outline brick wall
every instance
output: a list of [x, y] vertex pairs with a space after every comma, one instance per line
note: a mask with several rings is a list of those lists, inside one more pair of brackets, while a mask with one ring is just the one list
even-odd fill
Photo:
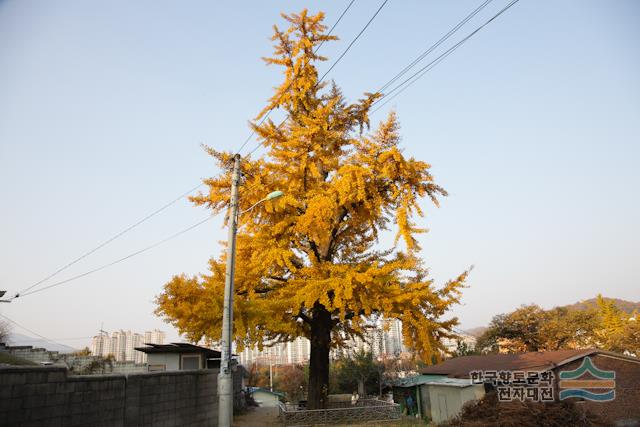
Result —
[[0, 426], [73, 426], [77, 425], [106, 426], [213, 426], [217, 425], [217, 370], [161, 372], [119, 375], [68, 376], [66, 368], [52, 367], [12, 367], [0, 369]]
[[[600, 354], [590, 356], [593, 363], [597, 368], [607, 371], [616, 371], [615, 400], [608, 402], [577, 401], [577, 404], [601, 416], [605, 419], [620, 425], [640, 425], [640, 363]], [[582, 364], [582, 358], [562, 366], [555, 370], [557, 382], [559, 371], [574, 370]], [[598, 393], [608, 390], [591, 389], [591, 391]], [[593, 378], [586, 374], [582, 379]], [[576, 401], [580, 399], [569, 399]]]

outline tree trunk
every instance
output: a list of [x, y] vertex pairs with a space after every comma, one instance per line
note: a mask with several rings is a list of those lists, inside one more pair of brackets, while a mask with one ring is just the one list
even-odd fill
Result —
[[311, 347], [307, 405], [308, 409], [321, 409], [326, 407], [327, 401], [329, 377], [329, 355], [331, 339], [331, 330], [332, 326], [330, 313], [321, 304], [316, 304], [313, 311], [314, 313], [311, 323], [311, 335], [310, 337]]

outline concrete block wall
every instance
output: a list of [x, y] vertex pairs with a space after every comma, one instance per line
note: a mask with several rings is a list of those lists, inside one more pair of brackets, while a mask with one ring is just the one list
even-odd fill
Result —
[[66, 368], [52, 367], [12, 367], [0, 369], [0, 426], [79, 426], [83, 425], [100, 426], [217, 426], [217, 370], [163, 372], [123, 375], [104, 375], [68, 376]]
[[125, 362], [113, 362], [111, 369], [108, 373], [119, 374], [123, 374], [142, 373], [148, 371], [148, 364], [137, 364], [132, 361], [127, 361]]
[[139, 374], [127, 375], [125, 426], [149, 426], [154, 425], [187, 426], [206, 426], [217, 425], [217, 371], [211, 370], [201, 370], [197, 371], [183, 371]]

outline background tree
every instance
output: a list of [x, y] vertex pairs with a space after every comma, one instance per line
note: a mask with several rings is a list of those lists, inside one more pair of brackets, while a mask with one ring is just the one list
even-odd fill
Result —
[[465, 341], [459, 338], [456, 343], [456, 348], [451, 355], [454, 357], [459, 357], [471, 355], [477, 355], [481, 353], [476, 350], [476, 346]]
[[72, 373], [79, 375], [104, 374], [113, 372], [115, 357], [114, 355], [109, 355], [105, 357], [100, 356], [92, 357], [89, 363], [83, 363], [82, 359], [74, 356], [68, 357], [68, 355], [61, 355], [62, 357], [56, 361], [59, 362], [63, 362]]
[[90, 349], [87, 347], [83, 348], [83, 349], [72, 352], [71, 354], [75, 356], [89, 356], [92, 354]]
[[400, 377], [417, 375], [420, 369], [428, 365], [416, 357], [382, 355], [380, 362], [383, 366], [383, 373], [384, 381], [387, 382], [394, 380]]
[[627, 352], [637, 357], [640, 357], [640, 320], [637, 311], [628, 321], [624, 328], [622, 336], [621, 345], [623, 351]]
[[380, 387], [380, 382], [382, 378], [381, 371], [384, 365], [376, 361], [371, 352], [359, 351], [334, 361], [335, 368], [333, 372], [334, 377], [332, 391], [336, 393], [351, 393], [355, 391], [362, 397], [373, 394], [378, 394]]
[[[311, 341], [308, 405], [311, 409], [325, 406], [328, 388], [330, 347], [342, 343], [338, 337], [361, 335], [368, 316], [375, 313], [402, 320], [404, 342], [428, 360], [442, 349], [440, 338], [451, 336], [458, 319], [442, 320], [450, 307], [458, 301], [466, 273], [436, 289], [420, 259], [416, 234], [422, 231], [412, 220], [423, 213], [419, 205], [420, 198], [429, 197], [434, 203], [447, 192], [433, 182], [428, 163], [404, 156], [399, 147], [398, 121], [393, 113], [371, 135], [363, 133], [369, 128], [369, 109], [379, 94], [366, 94], [357, 102], [347, 103], [337, 86], [319, 82], [315, 63], [326, 60], [315, 52], [318, 45], [336, 38], [324, 34], [323, 13], [311, 16], [304, 9], [300, 14], [282, 15], [290, 27], [284, 31], [274, 26], [275, 52], [266, 62], [283, 68], [284, 80], [256, 120], [271, 110], [281, 110], [287, 117], [281, 125], [269, 120], [252, 126], [267, 151], [261, 158], [242, 160], [244, 178], [240, 192], [240, 207], [245, 210], [274, 190], [285, 190], [285, 196], [242, 215], [239, 220], [234, 308], [234, 336], [239, 346], [290, 341], [302, 335]], [[157, 299], [157, 312], [195, 343], [204, 336], [216, 341], [220, 336], [226, 256], [221, 257], [210, 261], [210, 274], [197, 277], [175, 276]], [[205, 180], [210, 190], [192, 199], [196, 204], [208, 206], [216, 214], [229, 208], [232, 154], [209, 149], [224, 171], [219, 176]], [[396, 246], [378, 250], [378, 236], [394, 227], [396, 232]]]
[[274, 391], [284, 392], [289, 402], [296, 402], [304, 397], [304, 392], [307, 387], [307, 379], [305, 376], [305, 372], [304, 365], [294, 364], [287, 365], [283, 365], [278, 367], [274, 380]]
[[598, 321], [593, 333], [595, 342], [601, 347], [613, 351], [625, 351], [622, 347], [624, 332], [625, 334], [625, 327], [629, 317], [628, 315], [618, 308], [613, 300], [608, 300], [599, 295], [596, 297], [596, 312]]
[[618, 307], [616, 300], [604, 298], [599, 295], [593, 304], [558, 307], [546, 311], [535, 305], [523, 306], [512, 312], [495, 316], [491, 322], [489, 328], [478, 338], [476, 349], [483, 352], [495, 352], [499, 351], [510, 352], [539, 351], [596, 347], [607, 350], [637, 355], [640, 341], [638, 334], [637, 313], [628, 313]]
[[254, 362], [249, 366], [248, 373], [247, 384], [248, 386], [266, 388], [268, 389], [270, 384], [269, 375], [269, 366], [261, 365]]
[[11, 330], [12, 329], [10, 323], [4, 320], [0, 320], [0, 343], [8, 343], [10, 338]]
[[557, 307], [546, 312], [542, 323], [541, 323], [539, 332], [543, 350], [552, 350], [585, 348], [593, 345], [593, 332], [597, 324], [597, 310], [590, 308], [582, 310], [576, 310], [565, 307]]
[[511, 352], [538, 351], [541, 347], [540, 326], [544, 321], [545, 313], [543, 309], [536, 305], [523, 306], [511, 313], [498, 315], [493, 318], [488, 328], [479, 339], [478, 349], [487, 349], [488, 346], [493, 351], [498, 344], [504, 349]]

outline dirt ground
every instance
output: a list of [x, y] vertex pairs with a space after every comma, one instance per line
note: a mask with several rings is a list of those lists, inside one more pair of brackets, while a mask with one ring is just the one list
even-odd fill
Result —
[[266, 426], [264, 427], [281, 426], [278, 417], [278, 408], [257, 407], [259, 408], [250, 408], [247, 413], [240, 415], [234, 416], [234, 420], [233, 427], [259, 427]]

